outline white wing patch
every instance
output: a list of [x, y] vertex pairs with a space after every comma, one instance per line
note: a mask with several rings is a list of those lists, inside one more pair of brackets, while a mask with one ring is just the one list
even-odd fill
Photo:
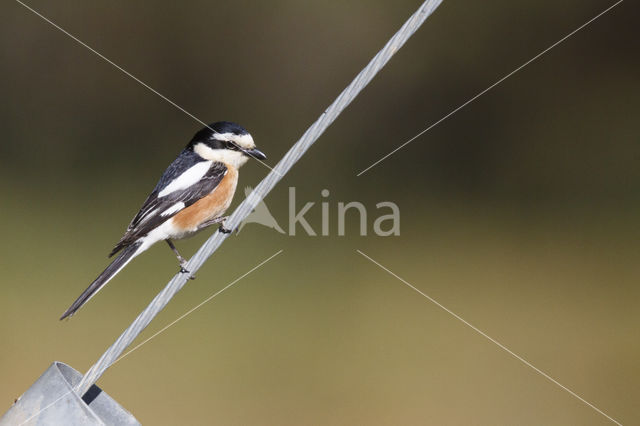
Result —
[[155, 215], [157, 211], [157, 209], [156, 209], [144, 214], [141, 219], [140, 224], [145, 222]]
[[[198, 163], [191, 167], [167, 185], [158, 195], [159, 198], [163, 197], [173, 192], [185, 189], [200, 181], [210, 168], [213, 163], [210, 161], [204, 161]], [[172, 209], [175, 205], [171, 207]], [[167, 212], [165, 211], [163, 215]]]
[[183, 202], [178, 202], [163, 212], [162, 212], [160, 216], [167, 216], [177, 212], [185, 208], [185, 203]]

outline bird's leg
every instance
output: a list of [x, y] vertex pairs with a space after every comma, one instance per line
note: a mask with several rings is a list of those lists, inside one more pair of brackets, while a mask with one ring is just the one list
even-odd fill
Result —
[[222, 224], [220, 226], [217, 231], [227, 234], [232, 232], [232, 230], [227, 229], [223, 224], [228, 218], [230, 216], [222, 216], [212, 219], [208, 220], [202, 223], [198, 228], [198, 230], [200, 230], [215, 224], [220, 223]]
[[[191, 272], [184, 268], [187, 262], [180, 254], [170, 239], [165, 240], [169, 246], [176, 256], [180, 264], [180, 273], [184, 273], [191, 274], [189, 273]], [[195, 279], [195, 277], [190, 275], [190, 279]]]
[[212, 219], [210, 219], [204, 222], [198, 226], [198, 231], [215, 224], [223, 222], [229, 217], [227, 216], [222, 216]]
[[165, 241], [166, 241], [172, 251], [173, 251], [177, 258], [179, 262], [181, 267], [185, 265], [187, 262], [181, 255], [176, 248], [173, 243], [170, 239], [166, 239]]

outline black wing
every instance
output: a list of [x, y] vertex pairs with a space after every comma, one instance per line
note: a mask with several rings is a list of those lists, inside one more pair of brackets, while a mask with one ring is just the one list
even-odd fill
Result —
[[[155, 188], [143, 204], [140, 210], [131, 222], [122, 238], [109, 255], [111, 257], [120, 250], [136, 241], [178, 213], [212, 192], [222, 180], [227, 171], [226, 165], [215, 161], [198, 183], [181, 190], [174, 191], [162, 197], [157, 197], [163, 188], [180, 175], [175, 161], [163, 175]], [[183, 208], [167, 213], [168, 209], [180, 202], [185, 203]], [[182, 168], [182, 173], [186, 169]]]

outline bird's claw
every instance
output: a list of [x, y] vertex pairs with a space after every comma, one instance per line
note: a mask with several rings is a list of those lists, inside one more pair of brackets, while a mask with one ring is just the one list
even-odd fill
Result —
[[220, 227], [218, 229], [219, 232], [226, 234], [228, 234], [232, 232], [232, 230], [230, 230], [224, 227], [224, 225], [220, 225]]
[[182, 265], [180, 267], [180, 273], [182, 273], [189, 274], [189, 278], [190, 280], [194, 280], [195, 278], [195, 276], [190, 274], [192, 273], [188, 270]]

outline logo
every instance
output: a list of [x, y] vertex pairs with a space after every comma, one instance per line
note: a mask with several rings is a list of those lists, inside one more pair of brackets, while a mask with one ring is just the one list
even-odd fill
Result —
[[[355, 217], [359, 222], [358, 230], [360, 236], [367, 236], [370, 228], [376, 236], [400, 236], [400, 210], [396, 203], [389, 201], [377, 202], [374, 215], [369, 215], [366, 207], [362, 202], [352, 201], [347, 203], [338, 202], [336, 207], [332, 208], [332, 204], [328, 198], [330, 194], [329, 190], [323, 189], [320, 193], [324, 200], [320, 203], [321, 215], [320, 236], [330, 236], [332, 219], [337, 221], [337, 236], [346, 236], [347, 211], [354, 211], [349, 214], [352, 221]], [[248, 224], [255, 223], [273, 229], [279, 233], [295, 236], [299, 226], [308, 236], [317, 236], [316, 228], [311, 225], [305, 216], [315, 206], [317, 202], [307, 202], [298, 211], [296, 204], [296, 187], [289, 187], [288, 208], [288, 231], [283, 230], [276, 219], [272, 214], [262, 199], [255, 209], [239, 226], [238, 233]], [[253, 187], [246, 187], [244, 191], [247, 197], [251, 192]], [[375, 217], [371, 226], [368, 221], [371, 217]]]
[[[249, 223], [256, 223], [273, 229], [282, 234], [286, 233], [279, 225], [262, 199], [256, 207], [239, 226], [237, 232], [241, 232], [245, 225]], [[254, 188], [247, 186], [244, 191], [247, 198]]]

